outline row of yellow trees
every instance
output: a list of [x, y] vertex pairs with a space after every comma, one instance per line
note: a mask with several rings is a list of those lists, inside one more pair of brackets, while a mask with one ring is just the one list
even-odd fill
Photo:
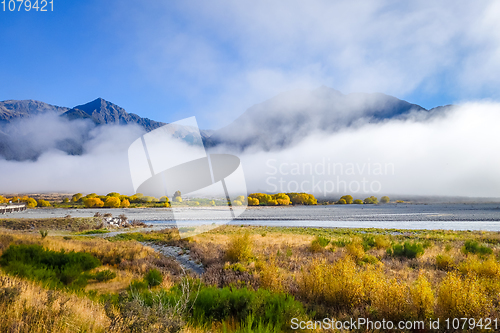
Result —
[[149, 196], [144, 196], [143, 194], [139, 193], [132, 195], [133, 196], [122, 195], [116, 192], [111, 192], [104, 196], [93, 193], [89, 194], [85, 196], [81, 193], [74, 194], [71, 200], [76, 203], [79, 202], [83, 203], [87, 208], [99, 207], [118, 208], [128, 208], [131, 203], [144, 203], [161, 202], [166, 207], [170, 206], [170, 203], [168, 197], [164, 196], [159, 199]]
[[47, 200], [39, 199], [38, 201], [33, 198], [26, 196], [15, 196], [11, 198], [7, 198], [1, 195], [0, 196], [0, 204], [11, 202], [14, 203], [21, 202], [26, 203], [26, 206], [30, 208], [39, 207], [49, 207], [51, 206], [50, 202], [46, 201]]
[[248, 205], [251, 206], [265, 205], [268, 206], [275, 206], [279, 205], [284, 206], [292, 204], [295, 205], [317, 205], [317, 200], [312, 194], [302, 193], [279, 193], [271, 195], [262, 193], [253, 193], [248, 196]]
[[[354, 200], [352, 196], [350, 195], [345, 195], [340, 198], [336, 203], [339, 204], [377, 204], [379, 203], [378, 198], [374, 197], [376, 196], [371, 196], [363, 200], [359, 199]], [[380, 202], [383, 203], [389, 203], [391, 199], [387, 196], [382, 196]]]

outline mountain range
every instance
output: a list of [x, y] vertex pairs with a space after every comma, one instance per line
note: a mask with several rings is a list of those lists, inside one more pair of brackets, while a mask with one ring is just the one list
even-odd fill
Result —
[[[202, 140], [207, 147], [224, 146], [241, 151], [251, 147], [268, 151], [277, 150], [290, 146], [313, 133], [333, 133], [347, 128], [361, 126], [368, 123], [378, 123], [393, 119], [406, 119], [410, 118], [422, 121], [440, 113], [448, 107], [440, 107], [428, 110], [422, 107], [388, 95], [377, 93], [363, 93], [343, 94], [335, 89], [324, 87], [312, 90], [297, 90], [282, 93], [264, 102], [251, 107], [229, 125], [216, 131], [201, 131]], [[137, 124], [148, 132], [165, 125], [164, 123], [141, 117], [101, 98], [71, 108], [57, 106], [34, 100], [9, 100], [0, 102], [0, 156], [9, 160], [34, 160], [44, 152], [45, 146], [34, 143], [27, 138], [32, 132], [21, 133], [17, 128], [40, 116], [56, 117], [61, 120], [61, 126], [69, 126], [79, 120], [85, 120], [94, 127], [112, 124], [118, 125]], [[89, 138], [82, 129], [79, 136], [63, 137], [55, 141], [54, 147], [68, 154], [78, 155], [84, 152], [83, 145]], [[176, 135], [183, 137], [189, 135], [190, 130], [177, 130]]]

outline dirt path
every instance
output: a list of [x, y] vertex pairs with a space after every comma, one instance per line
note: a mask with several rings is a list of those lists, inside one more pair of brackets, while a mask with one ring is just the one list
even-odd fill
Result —
[[200, 275], [204, 273], [205, 269], [201, 263], [195, 263], [190, 256], [190, 250], [185, 250], [179, 247], [175, 246], [157, 245], [153, 243], [145, 242], [141, 242], [142, 245], [151, 247], [156, 251], [163, 254], [163, 255], [173, 257], [184, 269], [193, 271], [195, 274]]

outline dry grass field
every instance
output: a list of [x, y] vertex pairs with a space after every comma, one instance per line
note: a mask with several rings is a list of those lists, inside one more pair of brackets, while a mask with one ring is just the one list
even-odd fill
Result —
[[[63, 236], [51, 231], [46, 237], [31, 231], [2, 229], [0, 233], [1, 269], [0, 284], [1, 332], [105, 332], [177, 332], [271, 332], [290, 331], [291, 318], [299, 318], [305, 322], [333, 318], [341, 321], [360, 317], [374, 320], [409, 321], [455, 318], [498, 318], [500, 302], [500, 234], [495, 232], [438, 231], [370, 229], [342, 229], [224, 226], [181, 241], [176, 229], [142, 233], [136, 232], [104, 238], [82, 236], [67, 231]], [[39, 264], [16, 253], [38, 245], [53, 256], [64, 256], [70, 253], [86, 253], [99, 260], [96, 267], [76, 273], [82, 282], [75, 277], [70, 284], [54, 283], [55, 277], [66, 277], [64, 268], [51, 270], [50, 266], [25, 266]], [[189, 252], [192, 259], [204, 265], [205, 273], [200, 276], [185, 274], [176, 259], [161, 255], [137, 241], [176, 246]], [[99, 280], [99, 273], [110, 276]], [[470, 322], [464, 329], [472, 329]]]

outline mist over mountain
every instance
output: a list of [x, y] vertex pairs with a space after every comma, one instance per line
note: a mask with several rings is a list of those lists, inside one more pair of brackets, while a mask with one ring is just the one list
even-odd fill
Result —
[[[36, 160], [41, 154], [54, 150], [70, 155], [80, 155], [84, 154], [89, 143], [95, 134], [92, 130], [98, 127], [111, 126], [136, 126], [138, 131], [149, 132], [166, 124], [164, 123], [141, 117], [136, 114], [126, 112], [123, 108], [101, 98], [88, 103], [71, 108], [51, 105], [43, 102], [31, 100], [15, 101], [11, 100], [0, 102], [0, 156], [8, 160], [22, 161], [27, 160]], [[193, 141], [192, 129], [179, 127], [174, 134], [178, 137]], [[202, 139], [208, 138], [208, 134], [201, 130]], [[136, 138], [130, 138], [131, 142]]]
[[[294, 145], [310, 135], [321, 133], [332, 134], [345, 129], [357, 128], [366, 124], [375, 123], [398, 119], [412, 119], [423, 121], [443, 112], [448, 108], [440, 107], [428, 111], [420, 106], [380, 93], [355, 93], [346, 95], [334, 89], [323, 86], [314, 90], [298, 90], [285, 92], [262, 103], [252, 106], [231, 124], [216, 131], [201, 131], [202, 142], [208, 147], [224, 147], [233, 151], [243, 151], [247, 149], [269, 151], [277, 151]], [[85, 155], [88, 143], [92, 138], [92, 129], [105, 126], [136, 126], [145, 133], [165, 125], [165, 123], [141, 117], [101, 98], [97, 98], [91, 102], [70, 108], [51, 105], [43, 102], [31, 100], [0, 102], [0, 156], [8, 160], [35, 160], [44, 152], [55, 150], [70, 155]], [[194, 137], [191, 129], [178, 127], [174, 135], [192, 142]]]
[[343, 129], [359, 127], [368, 123], [378, 123], [391, 119], [403, 119], [415, 118], [422, 121], [428, 119], [437, 113], [444, 111], [447, 107], [437, 108], [429, 111], [422, 107], [381, 93], [354, 93], [345, 95], [334, 89], [323, 86], [314, 90], [296, 90], [283, 93], [262, 103], [252, 106], [231, 124], [215, 132], [209, 139], [209, 146], [225, 145], [241, 151], [251, 147], [268, 151], [279, 150], [298, 142], [309, 135], [321, 132], [328, 133], [335, 133]]

